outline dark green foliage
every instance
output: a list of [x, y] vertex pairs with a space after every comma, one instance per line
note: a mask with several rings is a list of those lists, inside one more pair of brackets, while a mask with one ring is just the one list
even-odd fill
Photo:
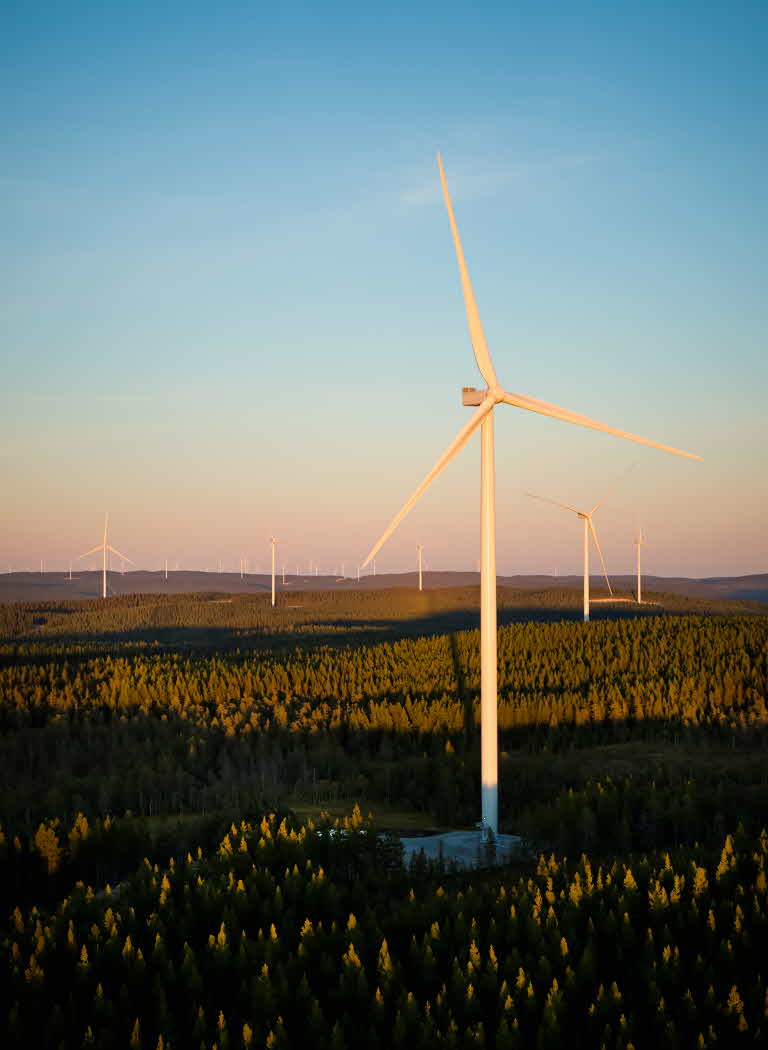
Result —
[[[591, 623], [525, 623], [499, 630], [502, 822], [545, 853], [530, 869], [465, 876], [435, 871], [423, 862], [403, 871], [398, 840], [365, 827], [358, 811], [332, 835], [291, 815], [349, 801], [396, 806], [454, 826], [476, 819], [478, 774], [478, 633], [435, 634], [433, 624], [462, 612], [459, 600], [380, 594], [350, 635], [349, 595], [328, 597], [340, 617], [317, 620], [317, 610], [284, 610], [277, 625], [254, 599], [230, 603], [129, 599], [72, 609], [7, 609], [2, 616], [17, 640], [0, 651], [0, 889], [5, 906], [0, 917], [0, 1010], [10, 1047], [293, 1047], [618, 1048], [765, 1045], [766, 890], [768, 623], [764, 617], [655, 617]], [[417, 631], [429, 613], [434, 630], [428, 637], [393, 637]], [[230, 645], [212, 652], [217, 629]], [[42, 620], [30, 641], [31, 617]]]
[[104, 896], [81, 886], [52, 912], [17, 909], [10, 917], [2, 947], [1, 1007], [7, 1020], [10, 1047], [117, 1046], [199, 1046], [328, 1048], [360, 1045], [361, 1031], [373, 1047], [557, 1047], [634, 1046], [765, 1045], [768, 1032], [762, 960], [768, 929], [768, 836], [728, 835], [719, 851], [686, 849], [597, 864], [542, 856], [530, 874], [413, 878], [379, 864], [377, 837], [356, 815], [331, 835], [311, 825], [296, 828], [273, 817], [232, 828], [217, 850], [202, 859], [171, 862], [165, 869], [147, 862], [118, 890]]
[[[430, 812], [438, 822], [470, 822], [475, 816], [479, 674], [477, 632], [373, 645], [191, 656], [143, 651], [130, 655], [86, 655], [68, 646], [42, 652], [21, 647], [0, 674], [0, 816], [7, 826], [32, 833], [41, 819], [132, 813], [144, 816], [260, 811], [268, 807], [362, 799]], [[502, 821], [518, 827], [526, 809], [609, 769], [624, 774], [633, 768], [679, 787], [678, 810], [660, 822], [652, 809], [627, 813], [627, 825], [619, 829], [626, 845], [662, 843], [653, 827], [668, 826], [677, 842], [702, 792], [724, 817], [711, 779], [734, 781], [722, 794], [744, 808], [761, 810], [765, 787], [762, 754], [767, 719], [766, 618], [652, 618], [588, 624], [522, 624], [499, 631], [499, 722], [501, 733]], [[567, 845], [593, 846], [602, 835], [587, 805], [578, 813], [579, 836], [563, 840], [555, 828], [546, 835]], [[704, 786], [684, 789], [695, 768]], [[634, 748], [629, 766], [611, 762]], [[635, 836], [636, 820], [645, 821], [645, 839]], [[675, 755], [685, 753], [689, 768], [681, 769]], [[640, 752], [654, 755], [650, 770]], [[579, 757], [592, 748], [592, 762]], [[739, 755], [735, 770], [727, 755]]]

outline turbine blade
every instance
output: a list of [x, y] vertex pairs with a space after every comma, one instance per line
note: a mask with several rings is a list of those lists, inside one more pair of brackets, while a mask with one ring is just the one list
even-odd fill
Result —
[[434, 480], [465, 445], [474, 431], [486, 416], [492, 411], [494, 403], [491, 398], [487, 398], [476, 410], [442, 455], [429, 473], [412, 494], [397, 514], [392, 520], [384, 533], [373, 547], [360, 567], [365, 568], [378, 552], [423, 493]]
[[593, 524], [591, 516], [588, 516], [587, 519], [592, 537], [602, 565], [605, 578], [609, 591], [610, 596], [613, 596], [612, 588], [609, 580], [605, 563], [598, 539], [596, 531]]
[[135, 564], [132, 560], [111, 546], [107, 544], [107, 550], [111, 552], [117, 556], [131, 564]]
[[496, 386], [498, 382], [485, 337], [469, 276], [456, 223], [440, 154], [437, 155], [438, 163], [442, 187], [454, 241], [460, 274], [471, 340], [478, 368], [489, 387]]
[[540, 500], [570, 511], [583, 516], [584, 512], [581, 511], [568, 505], [563, 504], [546, 497], [529, 492], [525, 492], [527, 496]]
[[700, 456], [665, 445], [612, 427], [579, 414], [544, 401], [515, 393], [505, 392], [502, 400], [507, 404], [584, 427], [611, 434], [615, 436], [695, 460], [702, 460]]
[[108, 511], [105, 514], [105, 521], [104, 530], [103, 543], [106, 547], [107, 541], [108, 516]]
[[623, 471], [619, 476], [603, 498], [594, 506], [590, 512], [590, 515], [594, 514], [606, 501], [615, 491], [622, 480], [634, 469], [637, 464], [633, 462], [630, 466]]
[[87, 552], [78, 556], [79, 558], [83, 558], [100, 551], [103, 550], [104, 544], [96, 546]]

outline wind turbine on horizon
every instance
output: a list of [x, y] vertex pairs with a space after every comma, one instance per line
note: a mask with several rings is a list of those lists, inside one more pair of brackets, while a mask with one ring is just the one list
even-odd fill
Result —
[[483, 837], [498, 835], [497, 654], [496, 587], [495, 486], [493, 412], [496, 405], [502, 403], [596, 430], [693, 459], [700, 457], [617, 429], [544, 401], [507, 391], [499, 384], [483, 331], [462, 248], [441, 160], [438, 153], [438, 167], [457, 257], [471, 340], [477, 365], [487, 385], [485, 389], [463, 388], [462, 403], [475, 409], [471, 417], [397, 514], [366, 557], [363, 568], [372, 560], [422, 494], [466, 444], [476, 429], [481, 428], [481, 617], [480, 635], [481, 659], [481, 804]]
[[528, 492], [529, 497], [543, 501], [574, 513], [584, 521], [583, 534], [583, 618], [585, 623], [589, 622], [590, 614], [589, 550], [589, 533], [593, 540], [602, 565], [604, 575], [611, 598], [613, 594], [611, 585], [593, 521], [593, 516], [605, 500], [602, 500], [589, 511], [581, 511], [571, 506], [560, 503], [549, 498]]
[[422, 581], [422, 563], [423, 545], [418, 544], [416, 549], [418, 554], [418, 588], [420, 592], [423, 590]]
[[271, 577], [271, 603], [274, 608], [276, 601], [275, 595], [276, 595], [275, 577], [276, 565], [276, 545], [281, 542], [277, 538], [273, 537], [271, 539], [272, 566]]
[[79, 556], [79, 558], [84, 558], [100, 551], [103, 553], [102, 576], [102, 598], [107, 598], [107, 552], [109, 551], [130, 564], [134, 564], [131, 559], [121, 553], [107, 543], [108, 515], [108, 511], [105, 515], [105, 521], [103, 539], [102, 544], [95, 547]]
[[636, 549], [637, 583], [637, 603], [642, 605], [641, 572], [641, 548], [645, 541], [645, 537], [641, 526], [638, 531], [637, 537], [634, 542]]

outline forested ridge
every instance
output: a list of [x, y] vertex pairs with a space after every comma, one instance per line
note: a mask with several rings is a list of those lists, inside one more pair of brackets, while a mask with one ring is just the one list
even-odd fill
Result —
[[[761, 615], [647, 615], [591, 622], [515, 622], [498, 629], [501, 829], [523, 835], [532, 858], [504, 871], [473, 876], [400, 866], [396, 839], [378, 837], [357, 815], [333, 834], [295, 814], [348, 813], [355, 802], [380, 814], [379, 830], [420, 818], [423, 828], [470, 825], [477, 817], [479, 773], [479, 663], [477, 631], [437, 631], [466, 609], [462, 595], [428, 598], [372, 592], [364, 616], [353, 617], [343, 595], [321, 616], [317, 607], [288, 611], [297, 621], [278, 627], [256, 603], [197, 602], [159, 603], [157, 615], [133, 598], [108, 601], [103, 609], [8, 610], [0, 657], [0, 883], [7, 906], [0, 934], [9, 971], [4, 1009], [15, 1045], [133, 1047], [350, 1046], [364, 1022], [373, 1046], [560, 1046], [606, 1047], [763, 1045], [766, 1003], [759, 945], [765, 939], [765, 827], [768, 823], [768, 619]], [[186, 634], [203, 624], [204, 644], [185, 644]], [[212, 618], [218, 618], [228, 644], [213, 643]], [[127, 636], [117, 627], [122, 617], [135, 618]]]
[[[390, 588], [373, 591], [340, 590], [278, 593], [276, 608], [272, 608], [267, 592], [251, 595], [210, 592], [194, 595], [127, 595], [103, 599], [0, 603], [0, 636], [6, 655], [15, 651], [14, 641], [44, 645], [50, 641], [72, 642], [87, 650], [97, 647], [112, 649], [141, 645], [183, 647], [272, 647], [282, 639], [292, 648], [304, 641], [313, 646], [321, 638], [390, 634], [394, 637], [431, 634], [465, 629], [477, 624], [479, 616], [479, 587], [457, 587], [419, 592], [409, 588]], [[581, 617], [582, 597], [579, 589], [533, 591], [500, 586], [496, 589], [500, 623], [538, 619], [550, 622]], [[722, 601], [648, 592], [644, 604], [595, 604], [592, 618], [624, 616], [639, 617], [661, 613], [765, 615], [766, 605], [749, 601]], [[593, 581], [592, 596], [607, 599], [607, 590]]]
[[[0, 668], [0, 782], [3, 818], [9, 825], [57, 816], [70, 820], [79, 809], [92, 815], [180, 813], [281, 805], [294, 791], [319, 803], [334, 798], [399, 799], [444, 819], [471, 819], [475, 798], [468, 786], [476, 776], [479, 673], [477, 632], [388, 643], [255, 654], [232, 652], [208, 656], [140, 653], [129, 656], [82, 656], [63, 647]], [[530, 798], [529, 770], [543, 752], [566, 756], [586, 747], [684, 744], [691, 753], [700, 748], [765, 748], [768, 619], [763, 618], [653, 618], [589, 624], [524, 624], [499, 630], [499, 725], [501, 730], [503, 819], [514, 814], [520, 782]]]

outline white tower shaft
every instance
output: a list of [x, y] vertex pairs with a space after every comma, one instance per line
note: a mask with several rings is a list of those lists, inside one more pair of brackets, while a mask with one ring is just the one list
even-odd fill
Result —
[[275, 604], [275, 571], [276, 549], [276, 542], [273, 538], [271, 542], [272, 550], [272, 562], [271, 585], [271, 603], [274, 608]]
[[498, 754], [497, 731], [497, 646], [495, 494], [494, 440], [493, 415], [491, 411], [482, 421], [481, 430], [481, 702], [481, 809], [484, 836], [489, 830], [498, 836]]
[[583, 584], [583, 616], [584, 622], [589, 622], [590, 614], [589, 566], [589, 547], [588, 536], [589, 522], [587, 516], [583, 516], [583, 558], [584, 562], [583, 571], [584, 575]]

